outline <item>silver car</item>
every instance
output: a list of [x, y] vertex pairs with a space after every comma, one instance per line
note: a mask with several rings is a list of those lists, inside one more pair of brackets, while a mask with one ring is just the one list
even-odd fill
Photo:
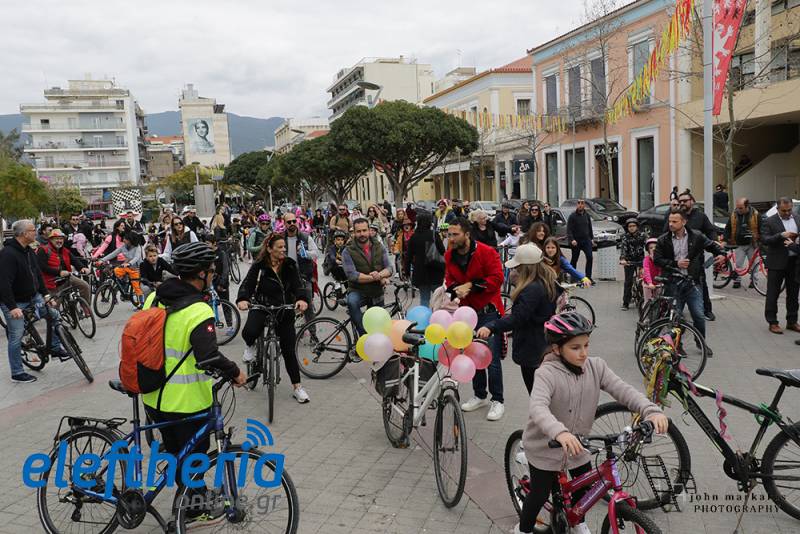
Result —
[[[586, 207], [586, 211], [592, 219], [593, 237], [595, 244], [611, 242], [616, 245], [622, 237], [624, 231], [621, 225], [609, 220], [590, 209]], [[562, 246], [570, 247], [566, 237], [566, 227], [568, 218], [576, 209], [572, 207], [551, 208], [552, 216], [552, 233]]]

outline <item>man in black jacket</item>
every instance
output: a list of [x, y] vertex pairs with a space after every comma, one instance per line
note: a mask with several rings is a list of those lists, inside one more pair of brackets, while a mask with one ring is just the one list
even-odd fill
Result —
[[588, 278], [592, 279], [592, 270], [593, 258], [592, 254], [593, 238], [593, 230], [591, 217], [585, 208], [585, 201], [582, 199], [578, 199], [576, 211], [569, 216], [567, 223], [567, 240], [570, 244], [572, 252], [570, 264], [576, 268], [581, 250], [584, 252], [586, 259], [585, 273]]
[[497, 232], [501, 237], [505, 237], [513, 231], [513, 226], [516, 226], [516, 217], [510, 211], [511, 205], [507, 203], [502, 203], [501, 212], [496, 215], [493, 221], [493, 224]]
[[762, 231], [762, 242], [766, 248], [765, 266], [768, 270], [767, 281], [767, 292], [765, 304], [765, 318], [769, 325], [769, 331], [775, 334], [783, 334], [777, 319], [778, 307], [777, 303], [784, 280], [786, 285], [786, 315], [787, 329], [800, 332], [800, 327], [797, 322], [798, 318], [798, 292], [800, 288], [796, 280], [797, 258], [797, 253], [794, 249], [800, 227], [800, 217], [792, 213], [792, 202], [789, 198], [783, 197], [778, 200], [777, 207], [778, 213], [769, 217], [764, 221]]
[[[677, 281], [667, 286], [668, 294], [676, 298], [675, 305], [678, 313], [682, 313], [684, 305], [688, 305], [694, 326], [705, 339], [705, 317], [700, 286], [704, 270], [704, 250], [714, 254], [719, 262], [725, 261], [724, 252], [720, 246], [700, 232], [690, 229], [687, 223], [688, 215], [684, 210], [672, 209], [668, 217], [669, 231], [658, 238], [654, 256], [654, 263], [666, 271], [676, 271], [689, 276], [693, 283]], [[714, 354], [708, 346], [708, 356]]]
[[[21, 346], [25, 323], [23, 310], [33, 303], [38, 310], [47, 309], [52, 320], [58, 318], [58, 313], [53, 307], [55, 302], [48, 293], [34, 251], [29, 246], [36, 240], [36, 228], [31, 220], [19, 220], [12, 225], [14, 237], [7, 239], [0, 253], [0, 306], [7, 326], [8, 354], [13, 382], [29, 383], [37, 381], [35, 377], [26, 373], [23, 368]], [[54, 332], [52, 339], [52, 349], [58, 353], [62, 352], [60, 341]], [[48, 302], [51, 307], [44, 306]]]

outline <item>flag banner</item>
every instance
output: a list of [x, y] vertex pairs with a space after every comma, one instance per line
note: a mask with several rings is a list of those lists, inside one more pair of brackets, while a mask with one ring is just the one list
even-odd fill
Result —
[[720, 112], [731, 61], [746, 7], [746, 0], [715, 0], [713, 6], [713, 94], [714, 98], [713, 115], [718, 116]]

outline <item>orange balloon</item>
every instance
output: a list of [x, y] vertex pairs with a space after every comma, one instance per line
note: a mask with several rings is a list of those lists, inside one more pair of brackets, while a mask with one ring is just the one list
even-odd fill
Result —
[[411, 324], [411, 322], [403, 319], [403, 320], [393, 320], [389, 336], [392, 342], [395, 351], [404, 352], [409, 351], [410, 346], [402, 341], [402, 337], [403, 335]]

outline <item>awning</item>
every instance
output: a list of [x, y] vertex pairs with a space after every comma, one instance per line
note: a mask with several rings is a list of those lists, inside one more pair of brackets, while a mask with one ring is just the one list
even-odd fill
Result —
[[435, 167], [431, 173], [431, 175], [440, 175], [448, 173], [462, 171], [466, 171], [470, 170], [471, 164], [471, 160], [467, 160], [459, 162], [449, 163], [443, 166], [439, 166]]

